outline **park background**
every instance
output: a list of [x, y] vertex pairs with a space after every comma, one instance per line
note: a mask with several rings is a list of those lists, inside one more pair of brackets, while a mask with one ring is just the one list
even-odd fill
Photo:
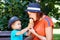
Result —
[[30, 1], [31, 2], [38, 2], [41, 6], [41, 10], [47, 15], [51, 17], [54, 23], [54, 31], [53, 32], [54, 36], [54, 40], [60, 40], [60, 0], [0, 0], [0, 31], [11, 31], [13, 29], [9, 29], [8, 26], [8, 21], [12, 16], [16, 16], [20, 18], [22, 22], [22, 29], [26, 27], [27, 26], [29, 21], [28, 22], [29, 18], [28, 15], [25, 11], [26, 8]]

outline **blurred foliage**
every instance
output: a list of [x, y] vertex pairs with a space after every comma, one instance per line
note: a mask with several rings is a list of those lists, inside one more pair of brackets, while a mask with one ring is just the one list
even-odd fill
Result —
[[58, 5], [60, 5], [60, 3], [57, 2], [60, 0], [41, 0], [40, 4], [42, 5], [42, 11], [47, 15], [55, 17], [58, 21], [60, 14], [59, 12], [58, 14], [58, 8], [55, 8], [56, 3]]
[[[31, 2], [36, 2], [36, 0], [4, 0], [4, 2], [1, 2], [3, 0], [0, 0], [0, 1], [0, 30], [4, 31], [3, 30], [7, 31], [5, 30], [11, 30], [9, 29], [8, 28], [8, 21], [12, 16], [16, 16], [20, 18], [22, 22], [22, 27], [24, 28], [28, 25], [28, 21], [29, 19], [27, 13], [25, 11], [26, 8], [30, 1]], [[60, 1], [58, 0], [42, 0], [39, 2], [38, 0], [38, 3], [40, 3], [42, 11], [47, 15], [55, 17], [57, 19], [59, 19], [60, 13], [58, 13], [58, 8], [55, 8], [54, 5], [57, 4], [59, 5], [59, 3], [55, 3], [56, 1]]]

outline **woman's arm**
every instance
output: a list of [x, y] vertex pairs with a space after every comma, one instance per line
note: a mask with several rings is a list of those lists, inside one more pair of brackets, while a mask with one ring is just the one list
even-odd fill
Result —
[[47, 27], [45, 28], [46, 38], [48, 40], [52, 40], [53, 36], [52, 38], [53, 32], [53, 31], [52, 27]]
[[38, 37], [38, 38], [42, 40], [46, 40], [46, 37], [39, 35], [35, 32], [33, 28], [31, 28], [30, 31], [32, 33]]
[[[31, 29], [34, 25], [34, 23], [33, 19], [30, 19], [30, 23], [32, 24], [31, 27], [32, 25]], [[30, 36], [31, 35], [31, 31], [30, 33], [29, 29], [26, 35], [26, 36]]]

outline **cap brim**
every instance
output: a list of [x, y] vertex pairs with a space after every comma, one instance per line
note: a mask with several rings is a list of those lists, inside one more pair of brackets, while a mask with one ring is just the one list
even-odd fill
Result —
[[11, 28], [11, 24], [12, 24], [16, 21], [21, 19], [18, 18], [14, 20], [13, 20], [9, 23], [8, 24], [8, 28]]
[[27, 11], [32, 12], [41, 12], [43, 11], [32, 10], [25, 10], [25, 12], [29, 12]]

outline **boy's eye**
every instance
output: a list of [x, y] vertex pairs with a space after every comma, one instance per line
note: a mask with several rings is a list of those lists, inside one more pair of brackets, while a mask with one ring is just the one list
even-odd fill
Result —
[[20, 25], [20, 23], [17, 24]]
[[18, 26], [16, 25], [21, 25], [21, 23], [17, 23], [14, 25]]

